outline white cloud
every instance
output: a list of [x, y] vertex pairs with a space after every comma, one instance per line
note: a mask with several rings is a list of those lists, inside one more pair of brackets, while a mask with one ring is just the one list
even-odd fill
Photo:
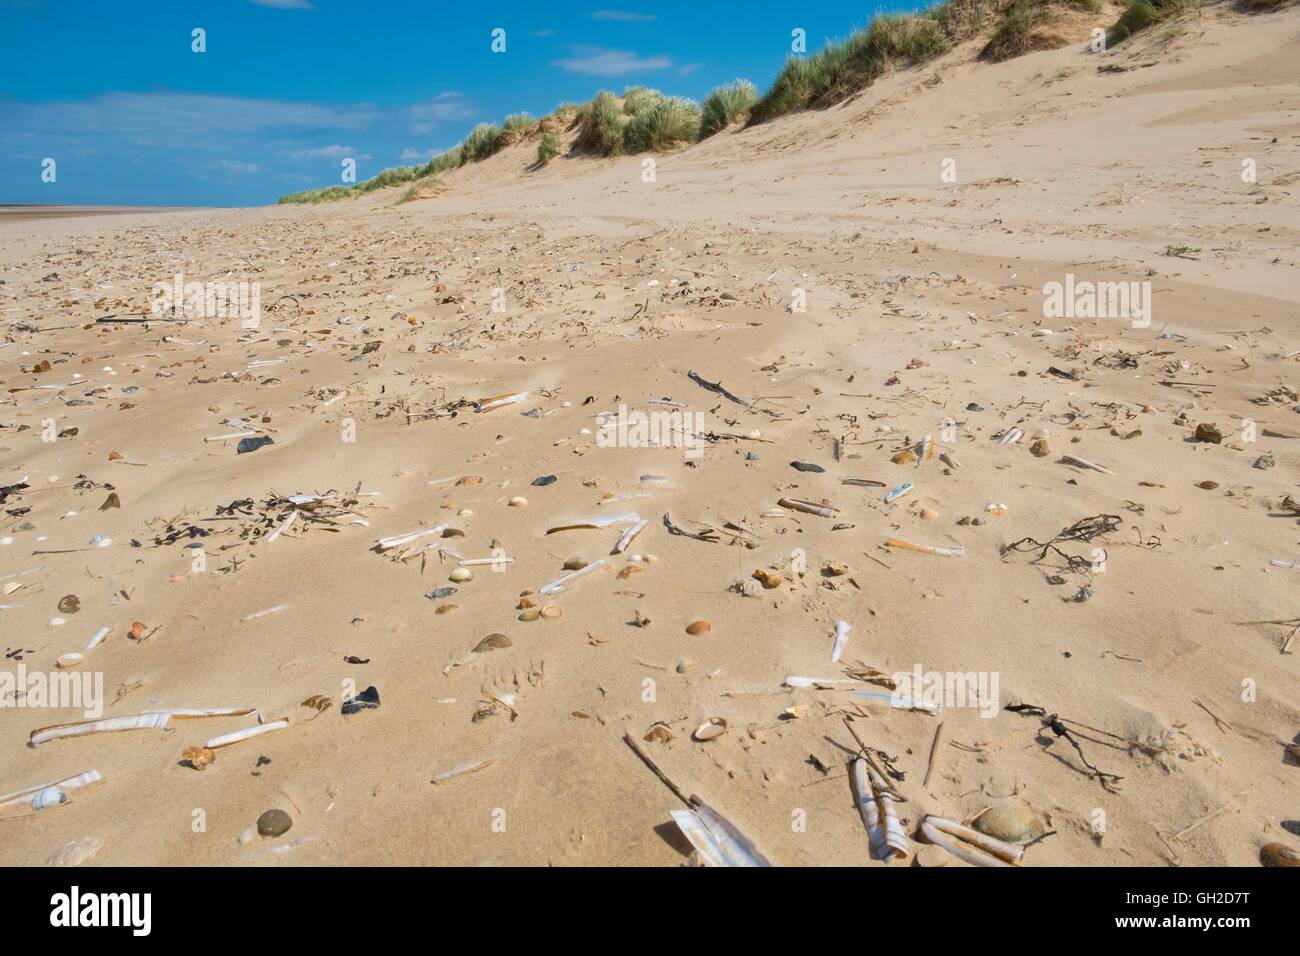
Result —
[[616, 9], [601, 9], [590, 14], [591, 18], [597, 20], [612, 21], [630, 23], [644, 23], [651, 22], [657, 19], [657, 15], [625, 11]]
[[333, 158], [345, 156], [351, 156], [355, 157], [357, 152], [354, 147], [339, 145], [330, 145], [324, 147], [299, 150], [290, 153], [290, 157], [296, 160], [322, 158]]
[[402, 161], [412, 162], [419, 161], [426, 161], [446, 151], [446, 148], [420, 149], [412, 147], [408, 147], [402, 151], [399, 157]]
[[477, 115], [477, 107], [464, 94], [457, 92], [441, 93], [433, 99], [414, 104], [407, 108], [407, 120], [408, 130], [415, 135], [427, 135], [441, 123], [469, 119]]
[[621, 76], [629, 73], [650, 71], [670, 68], [673, 64], [672, 58], [665, 55], [642, 57], [632, 51], [616, 50], [585, 46], [573, 47], [575, 56], [555, 61], [551, 64], [568, 72], [594, 76]]
[[258, 164], [232, 160], [221, 159], [216, 161], [215, 165], [219, 168], [229, 173], [236, 174], [250, 174], [262, 172], [262, 167]]

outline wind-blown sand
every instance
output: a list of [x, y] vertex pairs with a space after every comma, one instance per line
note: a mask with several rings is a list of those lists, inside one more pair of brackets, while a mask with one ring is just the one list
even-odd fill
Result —
[[[1299, 379], [1300, 10], [1252, 18], [1215, 10], [1096, 58], [1075, 46], [989, 67], [968, 44], [930, 68], [900, 72], [839, 107], [727, 133], [657, 162], [655, 182], [642, 181], [642, 158], [561, 159], [527, 172], [535, 148], [524, 143], [448, 176], [443, 196], [397, 205], [398, 192], [318, 206], [1, 224], [0, 486], [29, 483], [3, 502], [0, 554], [2, 644], [43, 674], [103, 625], [114, 628], [76, 672], [104, 674], [105, 717], [171, 708], [252, 707], [289, 728], [221, 749], [202, 773], [182, 763], [182, 749], [256, 723], [236, 716], [24, 746], [34, 728], [82, 718], [79, 709], [0, 708], [0, 793], [98, 770], [105, 780], [62, 806], [0, 820], [0, 863], [41, 865], [68, 842], [97, 838], [96, 864], [681, 864], [690, 850], [669, 817], [680, 804], [622, 740], [628, 732], [671, 779], [727, 816], [777, 865], [872, 863], [844, 766], [860, 738], [891, 757], [908, 834], [928, 812], [960, 821], [1014, 794], [1054, 833], [1026, 851], [1025, 865], [1256, 864], [1263, 843], [1300, 844], [1299, 768], [1283, 749], [1300, 738], [1299, 637], [1273, 621], [1300, 617], [1300, 545], [1300, 479]], [[1102, 780], [1034, 715], [951, 705], [940, 718], [854, 698], [848, 688], [785, 689], [787, 675], [842, 678], [855, 662], [882, 672], [976, 672], [997, 680], [998, 706], [1025, 701], [1062, 716]], [[89, 323], [148, 311], [153, 284], [186, 280], [260, 282], [261, 322]], [[694, 461], [678, 448], [602, 448], [597, 413], [672, 411], [702, 412], [713, 440]], [[1152, 321], [1043, 317], [1043, 285], [1077, 281], [1151, 281]], [[279, 525], [215, 511], [239, 500], [359, 489], [355, 512], [253, 543]], [[1057, 554], [1000, 553], [1025, 536], [1045, 542], [1084, 517], [1117, 515], [1114, 533], [1060, 550], [1105, 565], [1068, 570]], [[572, 556], [609, 565], [544, 598], [562, 617], [521, 622], [518, 597], [559, 576]], [[404, 562], [371, 550], [376, 539], [445, 523], [463, 532]], [[609, 554], [621, 528], [544, 533], [565, 521], [626, 511], [649, 522], [624, 555]], [[501, 574], [481, 565], [451, 598], [429, 600], [462, 557], [490, 557], [494, 540], [512, 561]], [[275, 444], [241, 455], [228, 435], [233, 417], [270, 430]], [[239, 839], [272, 806], [295, 818], [284, 837]], [[890, 461], [925, 436], [961, 466]], [[769, 513], [783, 496], [832, 502], [835, 517]], [[763, 567], [782, 574], [780, 587], [748, 596], [734, 587]], [[343, 717], [341, 699], [374, 684], [381, 707]], [[890, 537], [966, 550], [956, 558], [884, 547]], [[526, 401], [479, 414], [463, 401], [525, 390]], [[915, 486], [897, 503], [844, 477]], [[690, 733], [713, 715], [730, 722], [724, 737], [698, 744]], [[853, 625], [840, 665], [829, 662], [836, 621]], [[689, 370], [755, 404], [743, 407], [695, 384]], [[690, 532], [715, 529], [716, 543], [668, 534], [662, 516]], [[488, 633], [507, 634], [513, 646], [471, 654]], [[962, 864], [916, 841], [922, 864]], [[433, 784], [434, 776], [489, 758], [489, 766]], [[1213, 422], [1224, 443], [1196, 442], [1196, 425]], [[157, 545], [168, 527], [212, 532]], [[204, 544], [208, 571], [192, 573], [192, 540]], [[938, 722], [945, 727], [928, 785], [923, 783]], [[1063, 454], [1099, 462], [1108, 474], [1069, 465]], [[658, 720], [675, 739], [640, 742]], [[1015, 426], [1025, 437], [1004, 447], [994, 437]], [[1045, 428], [1051, 454], [1028, 451]]]

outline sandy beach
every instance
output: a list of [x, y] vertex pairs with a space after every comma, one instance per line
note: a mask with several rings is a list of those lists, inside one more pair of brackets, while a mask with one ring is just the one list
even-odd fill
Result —
[[[535, 169], [536, 143], [523, 141], [448, 174], [438, 195], [406, 202], [400, 189], [322, 205], [81, 215], [0, 214], [0, 620], [7, 671], [102, 684], [99, 706], [40, 706], [14, 686], [0, 708], [0, 865], [685, 865], [699, 860], [671, 816], [684, 805], [647, 764], [724, 816], [775, 865], [877, 865], [854, 798], [851, 761], [864, 750], [895, 792], [910, 865], [968, 865], [917, 835], [926, 815], [967, 822], [992, 808], [1024, 832], [1022, 866], [1257, 866], [1266, 843], [1299, 849], [1300, 637], [1300, 8], [1250, 16], [1212, 5], [1174, 31], [1139, 35], [1101, 58], [1086, 51], [1086, 26], [1071, 45], [989, 65], [968, 42], [924, 67], [898, 71], [838, 105], [726, 131], [676, 153], [604, 159], [565, 154]], [[233, 711], [115, 732], [34, 735], [41, 727], [206, 707]], [[194, 282], [226, 315], [158, 309], [159, 299]], [[65, 788], [67, 803], [33, 811], [30, 794], [94, 770], [100, 779]], [[268, 809], [287, 813], [288, 832], [257, 833]]]

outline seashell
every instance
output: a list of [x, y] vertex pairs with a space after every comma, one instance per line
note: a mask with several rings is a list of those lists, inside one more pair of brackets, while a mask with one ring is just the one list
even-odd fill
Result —
[[696, 798], [692, 802], [694, 810], [671, 810], [674, 821], [695, 850], [701, 864], [706, 866], [747, 867], [770, 867], [770, 863], [750, 840], [733, 824], [716, 811]]
[[800, 499], [783, 497], [778, 500], [778, 505], [797, 511], [829, 518], [834, 516], [835, 507], [825, 504], [820, 504]]
[[606, 559], [600, 559], [579, 570], [570, 572], [544, 585], [538, 589], [540, 594], [547, 594], [560, 593], [564, 591], [568, 583], [582, 576], [606, 566]]
[[202, 747], [208, 750], [213, 750], [240, 742], [266, 733], [288, 728], [290, 722], [286, 717], [275, 721], [263, 723], [236, 731], [207, 740]]
[[823, 572], [828, 576], [835, 577], [842, 576], [848, 573], [849, 569], [847, 565], [839, 563], [830, 563], [823, 568]]
[[696, 728], [692, 735], [693, 739], [699, 742], [704, 742], [716, 739], [728, 732], [729, 725], [726, 719], [721, 717], [711, 717]]
[[1029, 449], [1032, 455], [1040, 458], [1045, 457], [1050, 454], [1050, 444], [1046, 438], [1039, 438], [1030, 443]]
[[596, 529], [621, 524], [636, 524], [641, 523], [643, 519], [636, 513], [622, 513], [585, 519], [577, 519], [547, 528], [546, 533], [547, 535], [561, 531], [581, 529]]
[[209, 764], [215, 761], [215, 753], [211, 748], [197, 746], [191, 746], [184, 749], [181, 757], [195, 769], [201, 771]]
[[1009, 509], [1004, 503], [988, 503], [985, 508], [986, 513], [992, 514], [997, 517], [1001, 517], [1006, 515]]
[[57, 785], [53, 785], [42, 788], [34, 795], [31, 803], [32, 809], [37, 811], [65, 803], [69, 800], [66, 792]]
[[913, 487], [911, 482], [906, 482], [890, 490], [886, 495], [884, 503], [888, 504], [893, 502], [906, 495], [912, 491]]
[[940, 547], [914, 543], [903, 539], [890, 538], [884, 542], [885, 546], [944, 556], [953, 556], [957, 557], [964, 556], [964, 547]]
[[537, 620], [541, 613], [539, 609], [534, 607], [524, 609], [519, 615], [517, 619], [522, 622], [531, 622]]
[[998, 867], [1017, 865], [1024, 851], [1020, 848], [980, 833], [962, 825], [939, 817], [928, 816], [922, 821], [921, 832], [928, 841], [942, 847], [960, 859], [975, 866]]
[[147, 627], [143, 622], [135, 621], [130, 628], [129, 635], [130, 639], [137, 641], [141, 640], [145, 635]]
[[918, 461], [917, 455], [910, 449], [904, 449], [892, 456], [891, 461], [896, 464], [907, 464], [913, 462]]
[[547, 619], [558, 619], [562, 614], [562, 608], [552, 605], [546, 605], [540, 609], [540, 617]]
[[[142, 712], [138, 714], [93, 720], [84, 720], [38, 728], [32, 731], [29, 737], [29, 746], [35, 747], [54, 739], [82, 736], [99, 733], [146, 729], [165, 729], [172, 718], [185, 719], [232, 716], [245, 716], [254, 712], [255, 708], [228, 708], [178, 709]], [[100, 777], [96, 771], [88, 771], [97, 781]], [[67, 785], [67, 781], [60, 781], [59, 786]]]
[[520, 402], [526, 399], [529, 393], [524, 391], [485, 398], [477, 400], [476, 404], [479, 414], [496, 408]]
[[467, 486], [471, 487], [477, 485], [483, 480], [481, 475], [466, 475], [459, 478], [455, 483], [456, 486]]
[[79, 598], [74, 594], [69, 594], [61, 598], [58, 603], [57, 607], [60, 612], [66, 614], [74, 614], [79, 612], [81, 607]]
[[98, 837], [91, 836], [69, 842], [50, 856], [47, 862], [52, 866], [64, 867], [69, 866], [77, 866], [93, 858], [103, 848], [103, 841]]
[[1024, 434], [1023, 430], [1014, 427], [1004, 431], [996, 441], [997, 445], [1007, 445], [1016, 443], [1022, 438]]
[[488, 635], [475, 645], [473, 649], [473, 653], [482, 653], [497, 649], [502, 649], [511, 647], [513, 643], [508, 636], [500, 633], [493, 633]]
[[664, 723], [655, 723], [643, 737], [643, 740], [647, 742], [658, 742], [666, 745], [672, 743], [675, 738], [670, 729]]
[[1083, 458], [1067, 454], [1062, 454], [1062, 460], [1069, 464], [1086, 469], [1100, 472], [1106, 474], [1114, 474], [1110, 470], [1091, 461]]
[[1272, 842], [1260, 849], [1260, 861], [1263, 866], [1270, 867], [1300, 867], [1300, 853], [1293, 849], [1278, 842]]
[[441, 533], [447, 528], [447, 524], [439, 524], [434, 527], [379, 539], [374, 549], [381, 553], [388, 550], [408, 544], [422, 537]]
[[528, 506], [528, 500], [521, 496], [511, 497], [508, 503], [508, 507], [522, 508]]
[[811, 705], [805, 703], [795, 705], [785, 708], [782, 712], [782, 719], [799, 719], [806, 715], [811, 709]]
[[936, 520], [939, 516], [939, 512], [931, 508], [923, 508], [917, 513], [922, 520]]
[[1023, 844], [1031, 842], [1043, 836], [1047, 829], [1030, 808], [1016, 801], [1004, 801], [988, 808], [971, 821], [971, 827], [981, 833], [1010, 844]]
[[711, 633], [712, 629], [712, 623], [704, 618], [693, 622], [686, 627], [686, 633], [694, 636]]
[[643, 570], [639, 565], [628, 565], [621, 569], [617, 575], [617, 579], [621, 580], [625, 580], [634, 574], [639, 573]]
[[905, 859], [908, 854], [908, 842], [894, 808], [895, 796], [877, 772], [869, 766], [864, 758], [858, 757], [853, 763], [851, 779], [860, 814], [868, 834], [871, 854], [874, 858], [888, 862], [894, 859]]
[[753, 573], [752, 578], [760, 582], [764, 589], [775, 589], [781, 584], [782, 578], [780, 574], [766, 569], [758, 569]]
[[14, 593], [24, 586], [21, 582], [11, 581], [4, 586], [4, 593], [6, 596]]
[[625, 530], [620, 536], [611, 553], [615, 554], [622, 553], [630, 544], [635, 537], [641, 533], [647, 525], [648, 521], [642, 520]]
[[449, 580], [453, 582], [467, 582], [473, 579], [473, 572], [467, 568], [459, 567], [450, 572]]
[[831, 658], [831, 662], [838, 662], [849, 633], [851, 630], [851, 625], [845, 621], [841, 620], [837, 622], [835, 629], [835, 638]]
[[56, 660], [56, 667], [60, 669], [67, 669], [78, 666], [83, 661], [83, 654], [74, 652], [62, 655]]
[[575, 557], [564, 561], [563, 569], [567, 571], [575, 571], [580, 570], [586, 567], [588, 562], [581, 558]]
[[685, 674], [695, 669], [696, 665], [694, 661], [688, 658], [685, 658], [678, 662], [675, 669], [678, 674]]

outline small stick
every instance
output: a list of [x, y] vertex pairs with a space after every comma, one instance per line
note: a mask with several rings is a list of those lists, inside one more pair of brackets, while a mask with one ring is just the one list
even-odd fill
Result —
[[923, 787], [928, 788], [936, 762], [936, 758], [938, 753], [943, 732], [944, 725], [941, 721], [937, 727], [933, 738], [928, 760], [927, 769], [923, 781]]
[[630, 733], [625, 733], [624, 740], [642, 761], [673, 793], [688, 808], [694, 809], [694, 805], [684, 792], [667, 776], [636, 742]]

